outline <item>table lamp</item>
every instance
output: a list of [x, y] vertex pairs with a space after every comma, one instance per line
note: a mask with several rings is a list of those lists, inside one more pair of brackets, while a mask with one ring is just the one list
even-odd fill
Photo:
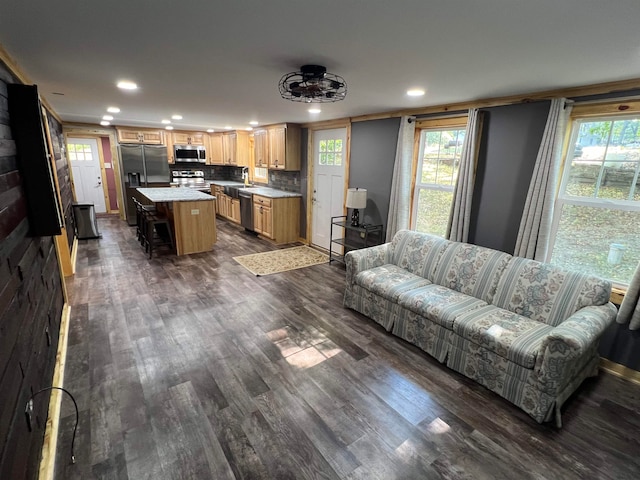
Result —
[[351, 226], [359, 226], [359, 209], [363, 208], [362, 209], [366, 208], [367, 196], [367, 189], [355, 188], [350, 188], [347, 190], [346, 203], [346, 207], [353, 209], [351, 220]]

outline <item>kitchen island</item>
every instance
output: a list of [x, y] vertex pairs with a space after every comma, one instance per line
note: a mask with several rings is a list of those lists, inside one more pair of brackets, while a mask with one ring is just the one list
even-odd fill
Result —
[[182, 255], [210, 251], [217, 240], [217, 234], [215, 220], [215, 197], [190, 188], [168, 188], [137, 188], [140, 194], [156, 205], [157, 210], [166, 214], [170, 221], [174, 234], [177, 255]]

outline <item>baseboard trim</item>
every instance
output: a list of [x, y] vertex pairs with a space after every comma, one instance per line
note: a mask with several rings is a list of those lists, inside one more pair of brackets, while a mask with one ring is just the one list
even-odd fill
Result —
[[75, 274], [76, 270], [76, 266], [78, 247], [78, 239], [75, 235], [72, 247], [71, 258], [71, 268], [72, 274]]
[[[55, 471], [55, 462], [62, 395], [61, 390], [52, 390], [49, 405], [40, 465], [38, 480], [53, 480]], [[63, 387], [64, 381], [64, 374], [67, 350], [67, 345], [71, 307], [66, 303], [63, 308], [61, 319], [58, 348], [52, 386], [57, 387]]]
[[600, 367], [606, 372], [619, 377], [624, 378], [636, 384], [640, 385], [640, 372], [632, 369], [623, 365], [619, 364], [603, 358], [600, 358]]

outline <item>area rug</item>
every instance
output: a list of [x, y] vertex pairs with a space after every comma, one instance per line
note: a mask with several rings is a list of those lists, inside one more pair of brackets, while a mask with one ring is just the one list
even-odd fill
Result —
[[300, 246], [267, 252], [234, 257], [233, 259], [252, 273], [257, 276], [262, 276], [307, 267], [328, 262], [328, 255], [306, 246]]

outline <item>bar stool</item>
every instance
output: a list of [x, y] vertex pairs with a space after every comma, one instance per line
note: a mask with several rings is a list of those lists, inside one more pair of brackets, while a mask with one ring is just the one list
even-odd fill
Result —
[[145, 205], [142, 205], [142, 212], [144, 220], [143, 225], [143, 231], [145, 251], [149, 254], [149, 258], [152, 258], [153, 252], [156, 248], [164, 246], [168, 247], [172, 251], [176, 250], [169, 220], [166, 216], [158, 214], [154, 208], [149, 208]]
[[136, 212], [136, 237], [140, 244], [144, 246], [144, 235], [143, 231], [144, 227], [144, 217], [142, 208], [142, 204], [134, 197], [131, 198], [135, 206]]

